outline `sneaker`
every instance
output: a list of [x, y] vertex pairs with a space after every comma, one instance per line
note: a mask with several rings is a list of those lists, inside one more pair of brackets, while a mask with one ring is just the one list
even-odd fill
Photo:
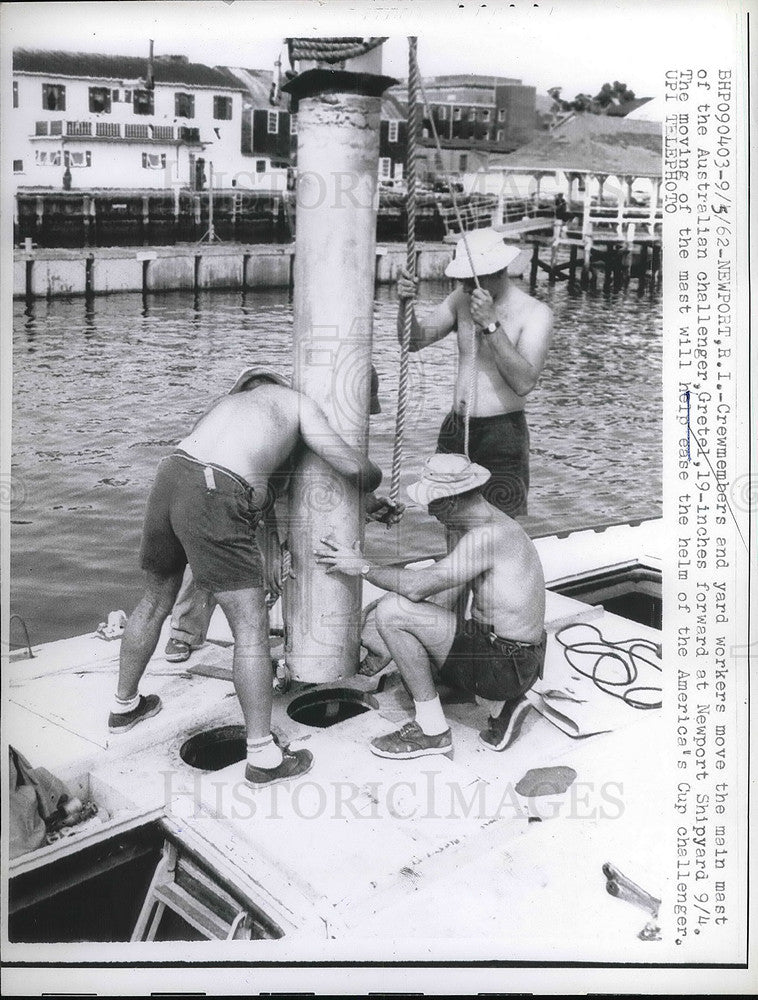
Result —
[[111, 733], [121, 733], [129, 731], [140, 722], [154, 716], [160, 712], [162, 705], [160, 698], [154, 694], [146, 696], [140, 696], [140, 701], [136, 708], [127, 713], [109, 713], [108, 728]]
[[496, 718], [490, 717], [488, 721], [488, 728], [479, 733], [479, 741], [487, 748], [494, 751], [503, 751], [518, 736], [523, 722], [531, 707], [530, 703], [523, 698], [515, 702], [507, 703]]
[[371, 740], [369, 748], [373, 754], [387, 758], [409, 759], [434, 754], [445, 754], [452, 757], [453, 749], [451, 732], [449, 728], [441, 734], [430, 736], [424, 733], [416, 721], [411, 721], [402, 726], [400, 730]]
[[261, 768], [247, 763], [245, 771], [245, 782], [255, 788], [260, 788], [298, 777], [308, 772], [313, 764], [313, 755], [307, 750], [290, 751], [283, 748], [283, 760], [276, 768]]
[[165, 650], [165, 659], [169, 662], [183, 662], [189, 659], [192, 649], [190, 645], [183, 641], [172, 638], [170, 638], [167, 643]]

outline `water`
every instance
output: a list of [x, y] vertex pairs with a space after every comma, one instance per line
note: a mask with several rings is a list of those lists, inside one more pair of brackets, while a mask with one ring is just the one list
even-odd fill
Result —
[[[137, 555], [146, 494], [159, 461], [215, 396], [225, 393], [244, 364], [268, 363], [289, 374], [292, 313], [285, 291], [254, 292], [170, 293], [146, 297], [128, 294], [98, 298], [88, 305], [81, 299], [14, 305], [14, 385], [11, 538], [11, 610], [25, 618], [34, 644], [93, 630], [114, 608], [132, 608], [141, 591]], [[569, 295], [564, 285], [544, 286], [535, 293], [555, 309], [555, 338], [543, 375], [528, 404], [532, 449], [530, 515], [559, 519], [587, 506], [598, 519], [656, 516], [661, 504], [661, 302], [634, 293]], [[433, 452], [438, 428], [451, 403], [456, 349], [452, 336], [411, 358], [412, 405], [407, 427], [403, 484], [412, 480], [424, 457]], [[374, 361], [380, 376], [383, 412], [371, 418], [371, 454], [389, 477], [397, 382], [396, 301], [393, 287], [379, 287], [376, 306]], [[371, 526], [367, 548], [403, 557], [444, 549], [439, 526], [410, 511], [399, 530]], [[420, 288], [420, 301], [436, 302], [445, 292], [445, 285], [431, 284]]]

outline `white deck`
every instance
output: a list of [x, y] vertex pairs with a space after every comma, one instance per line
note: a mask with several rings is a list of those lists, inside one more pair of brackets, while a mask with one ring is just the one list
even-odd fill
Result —
[[[614, 732], [574, 740], [532, 710], [516, 743], [503, 753], [492, 753], [476, 739], [486, 720], [486, 711], [471, 702], [445, 705], [455, 744], [454, 760], [433, 756], [413, 761], [387, 761], [372, 756], [367, 741], [409, 717], [411, 704], [401, 685], [390, 682], [376, 692], [377, 679], [354, 677], [344, 684], [372, 692], [378, 708], [325, 730], [302, 726], [287, 716], [287, 705], [301, 690], [275, 696], [273, 728], [315, 755], [314, 769], [298, 781], [255, 792], [243, 784], [243, 764], [204, 774], [181, 761], [180, 746], [195, 732], [243, 721], [230, 680], [187, 672], [202, 665], [222, 674], [230, 672], [232, 649], [211, 640], [185, 664], [169, 664], [157, 653], [141, 687], [162, 697], [163, 712], [119, 737], [107, 732], [107, 713], [115, 685], [119, 644], [89, 635], [35, 647], [35, 659], [18, 659], [10, 665], [6, 738], [34, 764], [45, 766], [67, 781], [88, 776], [93, 786], [108, 789], [121, 807], [113, 812], [114, 825], [162, 815], [170, 830], [277, 923], [289, 938], [364, 938], [369, 949], [391, 938], [413, 953], [425, 939], [448, 939], [447, 958], [481, 956], [496, 959], [655, 961], [656, 945], [636, 937], [648, 919], [643, 911], [607, 895], [601, 867], [607, 860], [658, 897], [664, 881], [656, 857], [657, 825], [651, 791], [660, 755], [660, 712], [626, 709], [614, 715]], [[644, 636], [660, 642], [660, 633], [548, 593], [548, 623], [594, 613], [594, 622], [610, 640]], [[567, 792], [529, 800], [513, 789], [529, 768], [571, 766], [578, 776]], [[614, 564], [651, 552], [653, 536], [629, 535], [626, 554], [622, 528], [622, 537], [609, 540]], [[548, 540], [539, 543], [548, 579], [561, 575], [566, 555]], [[597, 559], [609, 555], [592, 531], [594, 546], [575, 545], [570, 567], [578, 571], [580, 550]], [[567, 671], [561, 648], [549, 637], [548, 668]], [[55, 846], [17, 860], [11, 872], [25, 870], [55, 851]], [[62, 849], [75, 849], [74, 837]]]

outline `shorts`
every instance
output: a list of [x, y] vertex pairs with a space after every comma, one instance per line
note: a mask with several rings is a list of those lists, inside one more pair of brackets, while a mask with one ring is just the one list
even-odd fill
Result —
[[447, 684], [488, 700], [509, 702], [517, 700], [525, 694], [542, 675], [546, 648], [546, 632], [539, 643], [527, 644], [494, 636], [491, 626], [468, 619], [463, 624], [463, 629], [457, 633], [439, 676], [439, 680]]
[[[491, 477], [481, 488], [482, 494], [490, 504], [512, 517], [527, 515], [527, 498], [529, 486], [529, 433], [524, 411], [518, 411], [486, 417], [471, 417], [469, 423], [469, 456], [471, 461], [481, 465], [490, 471]], [[445, 418], [440, 430], [437, 445], [437, 452], [464, 454], [465, 430], [464, 416], [452, 410]]]
[[254, 535], [263, 510], [254, 502], [253, 490], [245, 480], [221, 466], [201, 462], [180, 451], [165, 458], [160, 464], [147, 504], [140, 554], [141, 567], [163, 578], [180, 573], [189, 562], [197, 586], [214, 592], [263, 587], [262, 557]]

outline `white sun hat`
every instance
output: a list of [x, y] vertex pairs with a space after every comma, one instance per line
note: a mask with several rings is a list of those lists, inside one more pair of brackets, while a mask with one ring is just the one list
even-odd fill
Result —
[[490, 477], [490, 472], [482, 466], [471, 462], [465, 455], [442, 453], [437, 453], [426, 461], [420, 480], [407, 487], [407, 493], [414, 503], [425, 506], [436, 500], [467, 492], [483, 485]]
[[240, 373], [228, 394], [232, 394], [244, 391], [252, 380], [257, 379], [266, 379], [274, 382], [282, 386], [289, 388], [291, 384], [285, 378], [273, 369], [266, 366], [258, 365], [244, 368]]
[[[502, 235], [492, 228], [485, 228], [469, 232], [457, 242], [454, 257], [445, 270], [446, 276], [459, 279], [470, 278], [475, 274], [481, 276], [495, 273], [511, 265], [521, 254], [523, 247], [504, 244]], [[471, 262], [473, 262], [474, 271], [472, 271]]]

